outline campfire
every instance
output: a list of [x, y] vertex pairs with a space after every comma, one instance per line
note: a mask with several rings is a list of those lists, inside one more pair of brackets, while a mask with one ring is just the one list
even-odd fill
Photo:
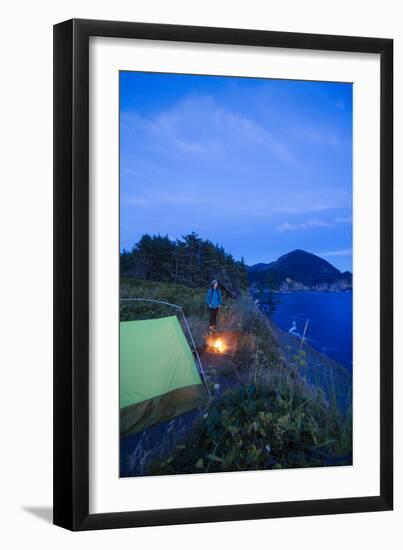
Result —
[[226, 332], [214, 333], [210, 334], [205, 338], [206, 350], [208, 353], [220, 355], [232, 355], [236, 351], [238, 344], [240, 334], [235, 332], [225, 331]]
[[223, 342], [219, 337], [218, 339], [216, 339], [213, 345], [214, 349], [217, 353], [223, 353], [225, 350], [225, 346]]
[[207, 340], [208, 351], [219, 354], [223, 354], [226, 351], [227, 347], [224, 342], [222, 338], [217, 336], [209, 336]]

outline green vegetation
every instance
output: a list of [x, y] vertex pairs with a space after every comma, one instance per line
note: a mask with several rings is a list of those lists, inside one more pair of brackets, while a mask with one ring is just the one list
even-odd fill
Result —
[[[164, 301], [176, 305], [181, 306], [187, 316], [199, 316], [207, 319], [207, 311], [205, 303], [205, 299], [207, 291], [206, 288], [192, 288], [182, 285], [170, 283], [159, 283], [130, 278], [121, 278], [120, 291], [120, 295], [121, 299], [130, 298], [141, 298]], [[175, 312], [168, 306], [143, 301], [135, 302], [128, 302], [122, 301], [120, 308], [120, 317], [121, 321], [150, 318], [173, 314]]]
[[181, 239], [171, 240], [168, 236], [154, 235], [144, 235], [131, 251], [122, 251], [120, 263], [121, 277], [132, 277], [149, 281], [170, 282], [195, 288], [207, 286], [213, 278], [219, 279], [221, 284], [235, 294], [239, 294], [240, 290], [247, 288], [248, 283], [246, 266], [243, 260], [237, 261], [218, 244], [214, 244], [209, 240], [203, 240], [193, 232]]
[[192, 435], [162, 460], [154, 460], [149, 469], [151, 474], [161, 474], [236, 471], [281, 468], [308, 467], [351, 463], [351, 412], [342, 413], [324, 398], [323, 391], [310, 389], [294, 370], [274, 369], [259, 374], [256, 381], [225, 393], [219, 398], [210, 403], [205, 414], [198, 421], [194, 428]]

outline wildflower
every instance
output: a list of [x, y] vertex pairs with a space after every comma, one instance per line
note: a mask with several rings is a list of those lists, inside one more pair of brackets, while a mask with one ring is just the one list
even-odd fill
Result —
[[265, 448], [269, 454], [271, 451], [271, 447], [269, 443], [265, 446]]

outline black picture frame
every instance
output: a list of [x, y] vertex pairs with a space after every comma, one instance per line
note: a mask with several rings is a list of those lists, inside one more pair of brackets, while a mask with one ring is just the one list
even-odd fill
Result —
[[[70, 530], [84, 530], [241, 520], [391, 510], [393, 504], [393, 39], [320, 35], [252, 30], [72, 19], [54, 26], [54, 523]], [[217, 506], [94, 514], [89, 512], [89, 231], [89, 41], [92, 36], [127, 38], [333, 51], [375, 53], [380, 54], [381, 61], [380, 186], [381, 199], [380, 320], [380, 493], [373, 496], [333, 499]]]

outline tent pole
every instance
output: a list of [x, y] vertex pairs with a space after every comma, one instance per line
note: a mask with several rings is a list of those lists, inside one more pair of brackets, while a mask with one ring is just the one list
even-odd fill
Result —
[[135, 298], [121, 298], [120, 301], [145, 301], [150, 302], [157, 303], [170, 306], [175, 308], [177, 309], [181, 309], [181, 307], [175, 304], [169, 303], [169, 302], [151, 299]]
[[183, 311], [182, 307], [179, 306], [183, 319], [193, 346], [193, 350], [196, 356], [199, 366], [205, 385], [209, 397], [211, 400], [211, 394], [207, 381], [206, 377], [201, 361], [198, 351], [196, 346], [189, 326], [185, 315]]

